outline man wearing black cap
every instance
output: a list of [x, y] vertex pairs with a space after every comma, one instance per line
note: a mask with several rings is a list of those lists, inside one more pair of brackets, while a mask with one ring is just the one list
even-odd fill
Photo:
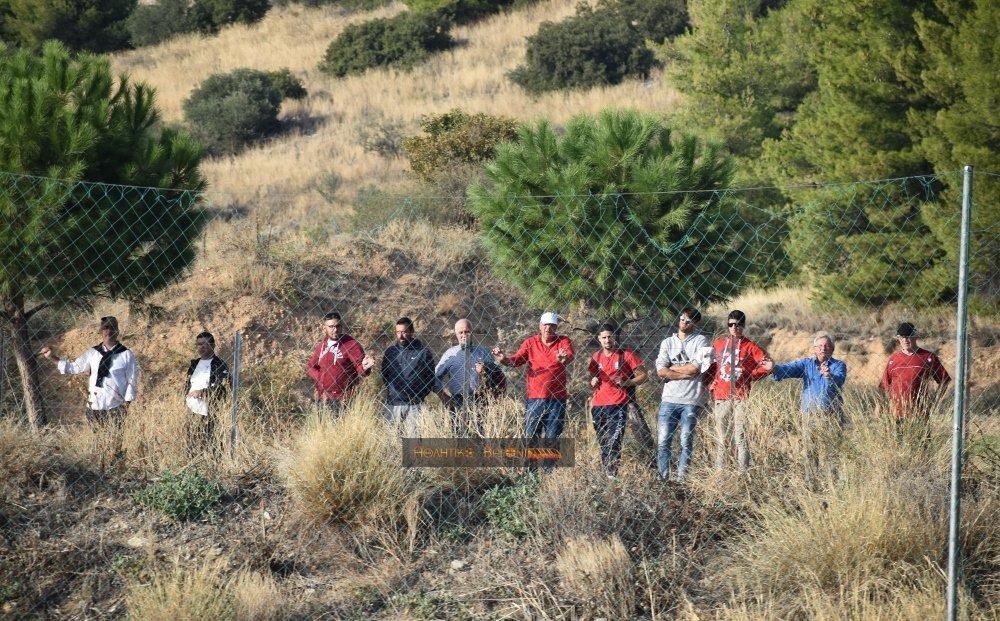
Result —
[[119, 329], [117, 318], [111, 316], [101, 317], [99, 329], [103, 342], [91, 348], [75, 360], [60, 359], [49, 345], [39, 351], [46, 358], [54, 360], [61, 374], [90, 373], [87, 419], [91, 425], [110, 426], [112, 431], [113, 453], [116, 458], [120, 452], [122, 424], [129, 405], [136, 397], [138, 371], [133, 352], [118, 341]]
[[[895, 414], [898, 420], [914, 417], [926, 417], [929, 413], [929, 409], [936, 401], [939, 393], [951, 379], [938, 357], [933, 353], [918, 346], [917, 342], [918, 332], [912, 323], [904, 322], [898, 325], [896, 336], [901, 348], [890, 356], [879, 386], [883, 392], [889, 396], [895, 407]], [[931, 395], [923, 387], [926, 379], [933, 379], [939, 387]]]

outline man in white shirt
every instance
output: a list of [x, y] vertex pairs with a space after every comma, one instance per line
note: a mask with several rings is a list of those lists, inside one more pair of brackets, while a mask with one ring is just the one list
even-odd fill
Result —
[[60, 359], [50, 346], [43, 347], [40, 352], [45, 358], [54, 360], [61, 374], [90, 373], [87, 419], [92, 426], [111, 426], [113, 456], [118, 457], [121, 452], [121, 434], [123, 422], [129, 405], [136, 397], [138, 370], [133, 352], [118, 341], [120, 332], [117, 319], [112, 316], [101, 317], [99, 331], [102, 337], [102, 342], [86, 351], [75, 360]]
[[232, 383], [229, 369], [225, 362], [215, 354], [215, 338], [210, 332], [205, 331], [197, 335], [195, 345], [198, 358], [191, 360], [188, 371], [188, 379], [185, 395], [186, 403], [189, 410], [197, 415], [192, 426], [192, 442], [195, 447], [216, 447], [213, 441], [218, 402], [227, 395]]

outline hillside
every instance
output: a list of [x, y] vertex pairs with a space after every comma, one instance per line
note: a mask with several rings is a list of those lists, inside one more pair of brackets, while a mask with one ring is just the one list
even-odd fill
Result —
[[[559, 308], [578, 355], [571, 368], [567, 435], [576, 441], [576, 465], [545, 474], [512, 468], [401, 469], [397, 431], [381, 424], [380, 381], [372, 377], [341, 420], [318, 418], [303, 367], [319, 337], [322, 312], [341, 309], [352, 333], [377, 357], [392, 342], [395, 318], [408, 314], [436, 356], [454, 343], [452, 328], [460, 316], [474, 319], [476, 341], [512, 349], [536, 330], [539, 310], [495, 274], [478, 232], [458, 223], [432, 223], [425, 217], [449, 197], [426, 197], [402, 156], [384, 157], [364, 144], [379, 132], [415, 135], [421, 116], [458, 109], [561, 124], [578, 113], [620, 106], [669, 113], [680, 99], [660, 75], [610, 88], [529, 97], [504, 76], [524, 58], [524, 39], [542, 23], [573, 14], [576, 0], [551, 0], [456, 30], [460, 45], [407, 73], [380, 70], [336, 81], [316, 70], [327, 44], [348, 24], [403, 11], [402, 4], [351, 15], [332, 8], [275, 7], [257, 26], [225, 28], [217, 37], [184, 36], [162, 45], [112, 56], [114, 68], [155, 86], [165, 122], [179, 123], [183, 98], [208, 75], [238, 68], [289, 69], [302, 80], [310, 96], [281, 108], [286, 134], [236, 155], [205, 160], [207, 225], [191, 274], [151, 299], [162, 311], [156, 317], [132, 315], [124, 304], [102, 304], [91, 315], [43, 314], [39, 345], [49, 341], [67, 356], [93, 345], [95, 317], [116, 314], [141, 366], [140, 394], [124, 425], [124, 455], [113, 457], [83, 419], [86, 377], [60, 377], [49, 364], [42, 375], [53, 421], [39, 437], [7, 418], [0, 419], [0, 608], [11, 619], [309, 619], [400, 620], [543, 619], [905, 620], [944, 617], [951, 397], [935, 405], [928, 431], [885, 418], [876, 388], [901, 320], [917, 321], [925, 345], [955, 369], [955, 309], [894, 303], [872, 312], [817, 305], [804, 285], [750, 292], [703, 310], [707, 335], [723, 335], [728, 309], [741, 307], [749, 317], [748, 334], [780, 362], [809, 355], [816, 331], [830, 331], [850, 372], [845, 394], [846, 430], [822, 421], [804, 430], [797, 407], [801, 383], [761, 381], [753, 389], [746, 426], [753, 467], [716, 469], [713, 418], [699, 416], [692, 466], [686, 481], [662, 481], [630, 428], [617, 479], [606, 478], [587, 410], [591, 392], [586, 361], [595, 349], [594, 318], [585, 308]], [[960, 607], [962, 619], [996, 619], [1000, 613], [1000, 349], [1000, 323], [985, 314], [971, 320], [970, 415], [961, 544], [966, 584]], [[238, 440], [232, 455], [228, 425], [216, 428], [213, 446], [196, 445], [188, 436], [191, 417], [181, 397], [196, 333], [213, 331], [220, 355], [233, 364], [235, 333], [242, 340]], [[508, 369], [509, 392], [482, 412], [483, 437], [516, 437], [523, 429], [524, 370]], [[625, 339], [650, 366], [673, 322], [642, 315], [626, 327]], [[424, 439], [452, 435], [449, 412], [432, 395], [419, 432]], [[638, 390], [645, 416], [655, 433], [661, 384], [652, 381]], [[204, 508], [193, 520], [174, 520], [169, 512]]]

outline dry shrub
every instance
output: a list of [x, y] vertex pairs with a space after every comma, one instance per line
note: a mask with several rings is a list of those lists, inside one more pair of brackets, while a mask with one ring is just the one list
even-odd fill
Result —
[[365, 528], [369, 527], [394, 529], [403, 515], [408, 518], [423, 489], [418, 476], [401, 468], [400, 444], [397, 435], [381, 422], [382, 417], [381, 406], [376, 400], [365, 399], [359, 394], [337, 420], [330, 422], [327, 417], [311, 420], [292, 442], [292, 446], [282, 458], [280, 470], [294, 506], [305, 517], [313, 520], [338, 522]]
[[224, 585], [220, 569], [217, 565], [211, 564], [190, 569], [174, 565], [169, 571], [154, 573], [150, 584], [131, 584], [126, 592], [126, 605], [129, 618], [144, 621], [202, 621], [209, 618], [215, 621], [226, 621], [237, 619], [233, 595]]
[[60, 469], [58, 461], [59, 453], [57, 447], [53, 445], [48, 436], [35, 436], [26, 425], [14, 421], [9, 418], [1, 418], [0, 423], [0, 493], [5, 500], [9, 501], [20, 496], [25, 487], [42, 483], [48, 477]]
[[237, 574], [229, 583], [228, 589], [231, 594], [236, 619], [250, 621], [270, 621], [282, 618], [284, 614], [285, 603], [273, 577], [244, 569]]
[[635, 603], [631, 585], [631, 561], [627, 551], [616, 534], [608, 539], [595, 539], [588, 537], [573, 538], [568, 540], [556, 556], [555, 566], [562, 580], [562, 587], [571, 597], [586, 604], [596, 617], [630, 618]]

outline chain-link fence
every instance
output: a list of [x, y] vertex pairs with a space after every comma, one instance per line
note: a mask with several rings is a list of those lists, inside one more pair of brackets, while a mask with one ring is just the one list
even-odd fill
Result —
[[[768, 617], [760, 598], [774, 596], [773, 615], [822, 613], [823, 600], [786, 602], [774, 593], [793, 588], [718, 572], [718, 558], [750, 569], [762, 560], [739, 556], [738, 543], [766, 518], [782, 488], [803, 486], [801, 512], [817, 497], [844, 525], [857, 508], [848, 482], [869, 462], [858, 453], [890, 446], [934, 488], [919, 511], [936, 510], [950, 417], [951, 389], [925, 356], [921, 413], [898, 425], [886, 368], [892, 352], [926, 346], [955, 374], [960, 173], [850, 184], [625, 195], [500, 197], [470, 217], [463, 200], [359, 195], [354, 213], [307, 226], [235, 206], [224, 196], [0, 175], [0, 207], [5, 215], [0, 283], [3, 317], [0, 365], [4, 476], [2, 599], [13, 616], [67, 618], [233, 615], [250, 618], [462, 618], [677, 617], [727, 609]], [[1000, 232], [976, 203], [972, 230], [967, 390], [970, 479], [986, 491], [1000, 464], [994, 414], [1000, 396], [996, 269]], [[670, 416], [657, 414], [671, 368], [697, 367], [699, 415], [679, 424], [675, 445], [691, 426], [697, 439], [684, 485], [676, 485], [678, 446], [666, 482], [662, 442]], [[827, 333], [847, 371], [842, 393], [845, 426], [799, 413], [803, 382], [827, 381], [827, 364], [816, 358], [817, 333]], [[523, 460], [502, 461], [514, 442], [533, 433], [572, 440], [573, 466], [550, 471]], [[968, 614], [997, 609], [985, 599], [1000, 581], [993, 562], [971, 552]], [[697, 331], [720, 355], [661, 356], [662, 342], [698, 313]], [[434, 445], [450, 467], [403, 468], [401, 437], [463, 441]], [[937, 593], [926, 566], [887, 584]], [[892, 606], [889, 589], [851, 585], [863, 600]], [[731, 357], [746, 355], [752, 389], [744, 395]], [[462, 457], [481, 450], [490, 438], [500, 461], [473, 464]], [[894, 489], [906, 468], [887, 467], [871, 480]], [[734, 397], [745, 403], [735, 421], [712, 418]], [[595, 427], [591, 404], [626, 406]], [[966, 528], [973, 538], [993, 510], [981, 504]], [[750, 457], [745, 472], [731, 442], [735, 426]], [[921, 562], [880, 549], [890, 565], [916, 568]], [[981, 174], [976, 191], [992, 197], [997, 178]], [[760, 346], [760, 357], [731, 346], [738, 337]], [[769, 360], [783, 366], [787, 382], [768, 379]], [[616, 329], [605, 354], [602, 323]], [[615, 338], [639, 360], [616, 354]], [[206, 606], [198, 614], [170, 598]], [[726, 438], [717, 472], [717, 436]], [[928, 535], [926, 551], [944, 542]]]

